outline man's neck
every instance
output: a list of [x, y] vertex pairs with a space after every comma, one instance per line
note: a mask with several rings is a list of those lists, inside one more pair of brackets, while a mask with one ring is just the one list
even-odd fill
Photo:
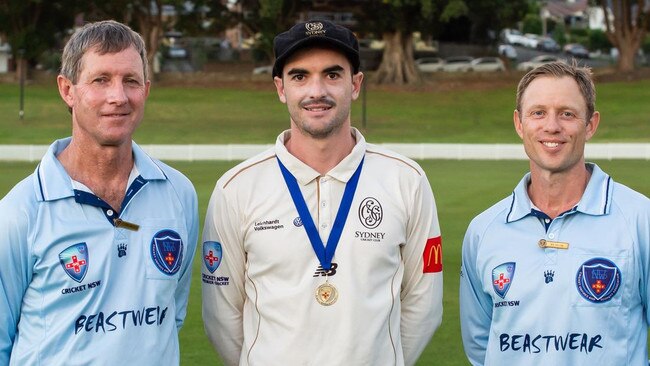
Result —
[[285, 145], [288, 151], [294, 156], [321, 174], [324, 175], [340, 163], [344, 158], [350, 154], [356, 143], [352, 130], [349, 128], [342, 128], [334, 134], [324, 139], [316, 139], [301, 133], [298, 129], [292, 128], [289, 138], [285, 141]]
[[119, 209], [125, 193], [130, 173], [133, 167], [134, 161], [130, 144], [117, 147], [108, 147], [86, 144], [75, 143], [74, 137], [71, 142], [57, 157], [72, 179], [81, 183], [91, 189], [94, 194], [101, 198], [115, 209]]
[[527, 189], [529, 197], [533, 203], [537, 207], [551, 218], [554, 218], [571, 209], [581, 200], [591, 175], [582, 163], [582, 168], [566, 172], [552, 174], [547, 172], [539, 173], [531, 168], [531, 180]]

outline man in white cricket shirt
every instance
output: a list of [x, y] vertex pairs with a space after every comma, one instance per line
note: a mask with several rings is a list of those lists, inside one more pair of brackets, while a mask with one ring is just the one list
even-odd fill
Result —
[[227, 365], [413, 365], [442, 321], [442, 255], [440, 231], [433, 194], [426, 176], [418, 164], [400, 155], [367, 143], [359, 131], [351, 127], [350, 116], [351, 101], [358, 99], [363, 77], [360, 71], [358, 41], [348, 29], [326, 21], [312, 21], [298, 24], [275, 38], [274, 49], [276, 56], [273, 75], [280, 101], [287, 105], [291, 122], [290, 129], [280, 134], [274, 147], [236, 166], [219, 179], [209, 204], [203, 236], [203, 316], [207, 333], [212, 343]]

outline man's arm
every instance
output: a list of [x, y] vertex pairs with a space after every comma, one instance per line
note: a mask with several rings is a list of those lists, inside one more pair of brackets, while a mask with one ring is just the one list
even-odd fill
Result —
[[234, 366], [239, 364], [243, 340], [243, 310], [245, 298], [244, 282], [246, 255], [243, 248], [243, 242], [239, 217], [234, 205], [230, 205], [221, 187], [217, 184], [209, 203], [204, 226], [202, 245], [209, 245], [214, 248], [220, 245], [222, 253], [217, 269], [211, 272], [204, 259], [202, 266], [202, 290], [204, 327], [208, 336], [214, 347], [221, 356], [227, 366]]
[[479, 236], [473, 232], [471, 223], [463, 241], [460, 286], [460, 310], [461, 330], [464, 349], [470, 363], [475, 366], [484, 364], [488, 340], [492, 317], [492, 305], [491, 298], [485, 294], [482, 288], [480, 273], [477, 273], [476, 262], [476, 253], [478, 245]]
[[21, 315], [21, 305], [24, 294], [31, 280], [31, 268], [29, 246], [27, 242], [27, 231], [29, 227], [28, 213], [23, 210], [18, 209], [5, 198], [0, 202], [0, 210], [4, 213], [0, 223], [0, 257], [0, 325], [0, 365], [8, 365], [17, 330], [17, 325]]
[[186, 227], [188, 231], [188, 238], [186, 254], [175, 293], [176, 315], [176, 322], [178, 331], [182, 327], [186, 314], [189, 293], [192, 273], [192, 265], [195, 254], [198, 237], [198, 199], [195, 191], [188, 179], [189, 188], [184, 198], [185, 200], [183, 213]]
[[431, 337], [442, 321], [442, 291], [443, 287], [442, 266], [442, 243], [435, 202], [428, 180], [424, 174], [420, 179], [420, 183], [414, 195], [407, 225], [407, 241], [401, 250], [404, 263], [404, 275], [402, 283], [401, 300], [401, 336], [405, 365], [413, 365], [416, 361], [428, 343]]

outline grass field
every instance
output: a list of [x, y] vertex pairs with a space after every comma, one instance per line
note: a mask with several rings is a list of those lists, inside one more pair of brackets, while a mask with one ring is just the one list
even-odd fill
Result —
[[[362, 129], [369, 142], [418, 142], [515, 143], [520, 141], [512, 128], [512, 114], [516, 84], [483, 90], [417, 91], [392, 91], [369, 88], [367, 95], [367, 126]], [[134, 139], [142, 144], [193, 144], [272, 143], [279, 132], [289, 126], [286, 107], [280, 103], [270, 81], [256, 89], [154, 87], [146, 108], [145, 118]], [[453, 366], [466, 364], [461, 344], [458, 314], [458, 281], [462, 237], [471, 218], [508, 194], [527, 170], [527, 161], [462, 161], [429, 160], [420, 162], [427, 173], [436, 197], [444, 244], [444, 321], [420, 360], [419, 365]], [[58, 95], [53, 76], [51, 85], [28, 85], [25, 96], [26, 116], [21, 122], [18, 118], [18, 85], [0, 83], [0, 144], [48, 144], [54, 139], [70, 135], [70, 117]], [[597, 85], [598, 93], [597, 108], [602, 114], [601, 124], [593, 142], [650, 142], [650, 79], [625, 83], [605, 83]], [[201, 317], [200, 284], [200, 255], [196, 256], [186, 324], [181, 332], [182, 365], [221, 365], [204, 333]], [[202, 224], [209, 196], [218, 177], [236, 162], [170, 163], [192, 179], [198, 193]], [[637, 160], [598, 162], [614, 179], [650, 196], [650, 162]], [[0, 163], [0, 198], [16, 183], [34, 170], [35, 163]], [[361, 127], [361, 101], [354, 103], [352, 120], [356, 127]]]
[[[458, 88], [447, 91], [392, 91], [369, 86], [367, 94], [367, 125], [362, 129], [369, 142], [451, 142], [474, 143], [514, 143], [519, 141], [512, 126], [512, 115], [516, 85], [513, 81], [512, 85], [484, 88]], [[280, 103], [270, 81], [249, 89], [153, 87], [146, 108], [145, 119], [135, 135], [135, 140], [142, 144], [194, 144], [273, 143], [278, 132], [290, 126], [285, 106]], [[19, 87], [12, 84], [0, 84], [0, 144], [49, 144], [54, 137], [68, 136], [70, 132], [70, 117], [58, 94], [52, 77], [52, 83], [47, 85], [28, 85], [25, 92], [25, 120], [18, 120]], [[624, 83], [604, 83], [597, 85], [598, 93], [597, 108], [602, 114], [600, 128], [593, 141], [598, 142], [615, 141], [620, 142], [649, 141], [650, 135], [650, 79]], [[358, 127], [362, 127], [362, 104], [360, 100], [353, 104], [352, 122]]]
[[[427, 173], [436, 197], [443, 237], [444, 253], [444, 313], [442, 325], [423, 354], [418, 364], [424, 366], [447, 366], [466, 365], [460, 338], [458, 307], [458, 289], [461, 245], [464, 232], [471, 218], [497, 201], [509, 194], [521, 177], [527, 170], [527, 161], [469, 161], [427, 160], [419, 162]], [[180, 334], [182, 365], [222, 365], [208, 342], [203, 330], [201, 315], [200, 284], [200, 255], [194, 261], [194, 272], [186, 322]], [[209, 162], [183, 163], [171, 162], [170, 164], [185, 173], [193, 182], [198, 192], [202, 223], [209, 196], [218, 177], [235, 162]], [[626, 160], [597, 162], [602, 168], [613, 176], [616, 181], [623, 183], [650, 197], [650, 161]], [[34, 170], [35, 163], [0, 163], [0, 196], [4, 196], [13, 185]]]

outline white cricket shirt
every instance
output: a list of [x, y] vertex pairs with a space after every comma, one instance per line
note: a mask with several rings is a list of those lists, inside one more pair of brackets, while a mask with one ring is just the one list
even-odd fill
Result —
[[[275, 147], [236, 166], [219, 179], [209, 204], [203, 236], [203, 316], [208, 336], [227, 365], [410, 365], [414, 363], [440, 323], [442, 314], [442, 257], [439, 226], [434, 199], [428, 180], [418, 164], [402, 156], [366, 143], [362, 135], [353, 129], [357, 143], [350, 155], [324, 176], [289, 154], [284, 145], [288, 130], [278, 137]], [[323, 242], [327, 241], [346, 184], [363, 158], [364, 163], [348, 217], [329, 272], [323, 270], [311, 245], [279, 168], [278, 158], [295, 177]], [[338, 289], [339, 299], [329, 307], [316, 302], [316, 288], [327, 280]]]

